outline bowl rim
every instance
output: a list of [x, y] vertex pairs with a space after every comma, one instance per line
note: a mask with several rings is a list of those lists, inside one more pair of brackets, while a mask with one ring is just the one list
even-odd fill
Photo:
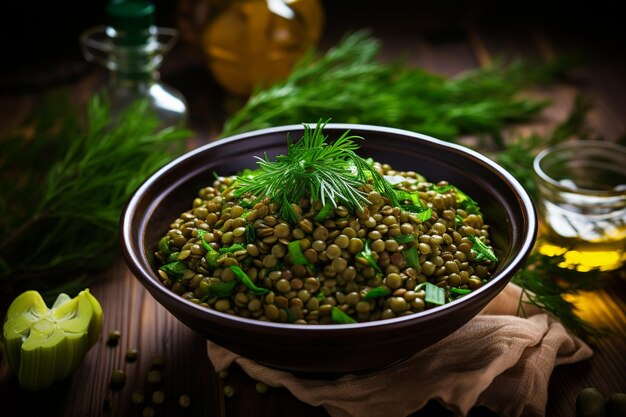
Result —
[[501, 166], [491, 159], [468, 147], [439, 139], [420, 133], [398, 128], [376, 125], [352, 123], [327, 123], [323, 129], [358, 130], [409, 137], [447, 148], [466, 155], [501, 177], [514, 193], [523, 216], [521, 229], [525, 231], [519, 250], [514, 254], [508, 264], [479, 289], [446, 304], [404, 316], [365, 322], [338, 324], [306, 324], [280, 323], [242, 317], [206, 308], [183, 298], [160, 283], [155, 273], [142, 269], [140, 249], [134, 245], [132, 235], [132, 224], [135, 211], [147, 190], [173, 167], [210, 149], [233, 142], [262, 135], [284, 133], [304, 130], [304, 124], [314, 128], [316, 123], [300, 123], [263, 128], [218, 139], [197, 147], [184, 153], [151, 174], [138, 186], [124, 207], [119, 224], [119, 239], [123, 256], [132, 273], [152, 294], [156, 291], [186, 307], [188, 313], [201, 320], [217, 320], [223, 324], [234, 321], [243, 326], [250, 326], [260, 329], [264, 332], [281, 332], [282, 330], [331, 333], [340, 332], [359, 332], [378, 327], [402, 326], [415, 321], [423, 321], [444, 311], [448, 314], [454, 313], [483, 293], [491, 291], [505, 279], [509, 282], [512, 275], [529, 255], [535, 243], [538, 227], [536, 210], [531, 198], [520, 182]]

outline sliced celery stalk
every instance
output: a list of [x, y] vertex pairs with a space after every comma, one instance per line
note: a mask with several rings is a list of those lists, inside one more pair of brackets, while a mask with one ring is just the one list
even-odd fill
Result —
[[67, 294], [60, 294], [51, 308], [47, 307], [40, 294], [35, 291], [26, 291], [13, 300], [7, 312], [3, 327], [3, 336], [8, 363], [13, 372], [17, 374], [19, 383], [23, 388], [33, 391], [38, 391], [48, 388], [55, 382], [64, 380], [79, 367], [88, 351], [98, 338], [102, 327], [102, 309], [100, 303], [87, 288], [71, 299]]

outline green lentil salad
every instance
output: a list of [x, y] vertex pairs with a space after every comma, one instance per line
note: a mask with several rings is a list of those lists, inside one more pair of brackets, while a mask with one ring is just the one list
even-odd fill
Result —
[[288, 153], [271, 161], [259, 158], [259, 168], [230, 176], [216, 176], [212, 184], [200, 189], [190, 208], [173, 221], [155, 251], [161, 283], [182, 297], [207, 308], [243, 317], [274, 322], [301, 324], [329, 324], [373, 321], [411, 314], [444, 304], [478, 289], [489, 280], [498, 260], [490, 244], [489, 225], [485, 223], [478, 204], [466, 193], [444, 180], [433, 183], [416, 172], [395, 170], [387, 164], [361, 158], [354, 151], [358, 148], [348, 132], [331, 144], [323, 134], [324, 123], [319, 123], [315, 129], [306, 127], [301, 141], [292, 144], [288, 137]]

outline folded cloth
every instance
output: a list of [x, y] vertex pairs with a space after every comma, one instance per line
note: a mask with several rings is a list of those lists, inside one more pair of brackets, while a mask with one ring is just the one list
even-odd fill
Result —
[[501, 416], [544, 416], [547, 400], [547, 389], [550, 376], [555, 366], [581, 361], [592, 356], [592, 351], [583, 341], [569, 333], [559, 321], [533, 308], [525, 310], [528, 318], [516, 317], [522, 289], [510, 283], [483, 311], [454, 333], [432, 346], [420, 351], [404, 361], [382, 371], [356, 375], [349, 374], [331, 381], [299, 378], [288, 372], [272, 369], [237, 355], [213, 343], [208, 341], [208, 355], [216, 370], [221, 371], [236, 362], [250, 377], [275, 387], [285, 387], [301, 401], [316, 406], [323, 406], [332, 417], [396, 417], [404, 417], [420, 409], [430, 400], [436, 400], [459, 416], [465, 416], [473, 406], [485, 406]]

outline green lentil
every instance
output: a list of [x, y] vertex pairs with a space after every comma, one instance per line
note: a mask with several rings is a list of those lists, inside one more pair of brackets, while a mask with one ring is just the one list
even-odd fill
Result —
[[124, 385], [126, 381], [126, 372], [122, 369], [117, 369], [112, 372], [110, 380], [110, 384], [115, 387], [120, 387]]
[[138, 357], [138, 353], [137, 349], [133, 348], [131, 348], [126, 352], [125, 359], [128, 362], [134, 362], [136, 361]]
[[148, 372], [147, 377], [147, 381], [152, 384], [156, 384], [160, 382], [161, 382], [162, 378], [161, 372], [157, 370], [152, 370]]
[[165, 400], [165, 396], [164, 392], [160, 390], [157, 390], [152, 393], [152, 401], [153, 403], [158, 405], [163, 403]]
[[266, 394], [269, 389], [268, 385], [262, 382], [257, 382], [255, 386], [255, 389], [257, 393], [262, 394]]
[[576, 417], [603, 417], [605, 414], [605, 405], [606, 401], [604, 395], [596, 388], [588, 387], [581, 390], [577, 396], [575, 406], [576, 404]]
[[225, 385], [223, 389], [223, 392], [224, 396], [228, 398], [232, 398], [235, 394], [235, 390], [233, 386], [231, 385]]
[[146, 407], [142, 409], [142, 417], [153, 417], [156, 415], [156, 411], [153, 407], [149, 406]]
[[142, 391], [138, 390], [137, 390], [133, 392], [131, 396], [131, 400], [133, 404], [138, 405], [142, 404], [145, 400], [144, 394]]
[[107, 341], [107, 345], [111, 346], [115, 346], [118, 344], [121, 337], [121, 332], [118, 330], [111, 330], [108, 337]]
[[191, 399], [189, 395], [185, 394], [181, 394], [178, 401], [180, 407], [184, 408], [188, 408], [189, 407], [191, 403]]
[[157, 368], [162, 368], [165, 364], [165, 357], [162, 355], [156, 355], [152, 357], [151, 366]]

